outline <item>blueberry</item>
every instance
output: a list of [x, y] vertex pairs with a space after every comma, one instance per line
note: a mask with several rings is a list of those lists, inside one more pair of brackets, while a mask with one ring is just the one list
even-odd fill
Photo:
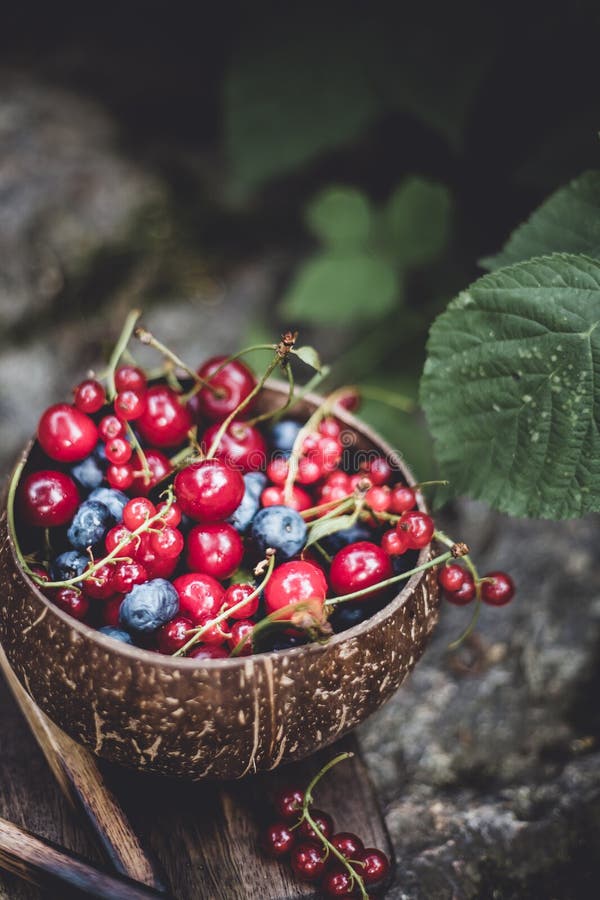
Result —
[[123, 516], [123, 510], [129, 499], [124, 493], [116, 489], [105, 487], [99, 487], [90, 494], [88, 500], [98, 501], [108, 507], [116, 523], [121, 523]]
[[338, 633], [346, 630], [364, 621], [372, 615], [375, 610], [371, 604], [363, 602], [361, 603], [340, 603], [331, 615], [329, 620], [335, 632]]
[[120, 608], [119, 616], [121, 625], [130, 631], [146, 633], [154, 631], [172, 619], [179, 609], [179, 596], [173, 584], [167, 580], [158, 578], [135, 586], [125, 597]]
[[115, 523], [115, 519], [108, 507], [103, 503], [91, 498], [80, 505], [67, 532], [68, 539], [72, 546], [79, 550], [84, 550], [89, 547], [96, 547], [101, 544], [108, 531]]
[[308, 637], [302, 633], [294, 634], [286, 634], [280, 631], [275, 631], [274, 633], [265, 635], [258, 648], [258, 652], [280, 651], [303, 645], [308, 642]]
[[[417, 566], [418, 562], [419, 551], [415, 550], [410, 550], [400, 555], [395, 555], [391, 557], [393, 571], [395, 576], [408, 571]], [[394, 594], [398, 593], [403, 588], [405, 583], [400, 582], [396, 587]]]
[[277, 551], [277, 560], [282, 561], [290, 559], [302, 549], [306, 540], [307, 532], [306, 524], [298, 512], [284, 506], [271, 506], [262, 509], [255, 515], [250, 525], [249, 533], [258, 552], [263, 556], [266, 549], [271, 547]]
[[332, 556], [349, 544], [361, 541], [371, 541], [373, 538], [373, 533], [365, 524], [357, 523], [349, 528], [338, 531], [328, 536], [321, 541], [323, 548]]
[[133, 644], [132, 638], [127, 631], [111, 626], [104, 626], [99, 629], [99, 632], [114, 639], [114, 640], [129, 644]]
[[284, 453], [291, 453], [296, 438], [303, 425], [293, 419], [283, 419], [273, 425], [270, 432], [269, 439], [271, 445], [273, 449]]
[[104, 473], [94, 452], [92, 454], [70, 468], [70, 472], [75, 481], [83, 488], [87, 490], [93, 490], [100, 487], [104, 479]]
[[92, 454], [96, 459], [99, 464], [106, 466], [108, 465], [108, 461], [106, 455], [106, 446], [103, 441], [99, 441], [94, 450]]
[[50, 572], [52, 580], [57, 581], [65, 581], [78, 576], [83, 573], [90, 563], [90, 559], [88, 555], [77, 550], [70, 550], [62, 553], [53, 560], [50, 565]]
[[237, 508], [227, 521], [234, 526], [237, 531], [241, 533], [245, 532], [260, 507], [260, 496], [267, 479], [262, 473], [249, 473], [244, 476], [245, 488], [245, 492], [241, 502]]

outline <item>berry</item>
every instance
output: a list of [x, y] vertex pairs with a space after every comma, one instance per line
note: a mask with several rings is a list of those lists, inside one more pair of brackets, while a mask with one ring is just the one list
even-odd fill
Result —
[[162, 556], [155, 551], [152, 545], [152, 535], [147, 532], [139, 535], [139, 543], [136, 547], [135, 552], [135, 557], [136, 561], [143, 565], [147, 572], [149, 579], [168, 578], [172, 575], [177, 565], [178, 561], [178, 557], [166, 557]]
[[80, 621], [87, 615], [89, 608], [89, 602], [77, 587], [64, 587], [56, 590], [53, 596], [54, 603], [63, 611]]
[[388, 461], [383, 457], [377, 457], [369, 461], [367, 468], [366, 466], [371, 481], [373, 485], [382, 485], [389, 481], [392, 471]]
[[104, 479], [104, 470], [95, 453], [95, 452], [70, 468], [70, 474], [77, 484], [85, 490], [92, 490], [100, 486]]
[[299, 460], [298, 465], [297, 480], [302, 484], [310, 484], [314, 483], [320, 479], [322, 474], [321, 467], [313, 458], [305, 456]]
[[124, 422], [114, 414], [108, 414], [100, 420], [98, 427], [98, 431], [101, 438], [106, 442], [124, 434], [125, 430]]
[[50, 573], [52, 581], [67, 581], [82, 574], [89, 567], [90, 559], [87, 554], [74, 550], [70, 550], [62, 553], [53, 560], [50, 565]]
[[261, 473], [250, 472], [243, 476], [245, 489], [242, 500], [237, 508], [227, 520], [238, 532], [243, 533], [246, 531], [252, 520], [260, 507], [260, 495], [266, 481], [265, 476]]
[[183, 550], [184, 546], [184, 539], [182, 533], [177, 529], [166, 526], [151, 534], [150, 539], [151, 547], [158, 556], [164, 559], [174, 559], [179, 557]]
[[146, 397], [131, 390], [125, 390], [117, 394], [114, 401], [114, 410], [117, 417], [122, 420], [127, 421], [133, 421], [139, 419], [145, 411], [146, 405]]
[[126, 557], [135, 557], [140, 546], [141, 537], [133, 538], [130, 541], [131, 533], [124, 525], [120, 524], [110, 529], [105, 538], [105, 544], [106, 552], [110, 553], [124, 541], [128, 541], [119, 549], [119, 555]]
[[240, 564], [244, 553], [243, 543], [237, 532], [231, 525], [223, 522], [203, 525], [198, 525], [191, 529], [187, 538], [187, 565], [191, 571], [204, 573], [222, 580], [230, 577]]
[[265, 488], [261, 495], [260, 501], [263, 507], [282, 506], [287, 506], [287, 508], [300, 512], [313, 506], [310, 496], [301, 488], [296, 485], [292, 486], [292, 496], [289, 504], [285, 503], [284, 491], [282, 487], [273, 486]]
[[116, 522], [107, 505], [96, 500], [88, 499], [79, 507], [74, 516], [67, 533], [68, 540], [75, 549], [83, 550], [100, 546], [108, 531]]
[[289, 471], [289, 463], [287, 457], [275, 456], [268, 464], [266, 472], [268, 478], [275, 484], [280, 485], [284, 485]]
[[106, 476], [107, 480], [112, 488], [125, 491], [132, 486], [134, 479], [134, 471], [132, 465], [128, 464], [119, 465], [111, 464], [107, 469]]
[[286, 822], [280, 821], [268, 825], [263, 835], [262, 843], [266, 853], [273, 858], [280, 858], [286, 856], [291, 850], [295, 843], [295, 835]]
[[117, 641], [128, 644], [134, 644], [129, 633], [119, 628], [108, 625], [99, 628], [99, 632]]
[[420, 549], [429, 544], [433, 536], [435, 528], [434, 522], [432, 518], [426, 514], [418, 510], [410, 510], [403, 513], [396, 527], [400, 531], [405, 531], [407, 538], [409, 549]]
[[[263, 470], [267, 459], [267, 445], [260, 431], [255, 427], [244, 422], [233, 421], [221, 438], [215, 453], [215, 457], [226, 462], [231, 466], [238, 469], [243, 473]], [[202, 444], [207, 453], [212, 444], [214, 439], [220, 427], [220, 423], [215, 423], [206, 430], [202, 438]]]
[[193, 423], [190, 412], [180, 401], [179, 395], [170, 388], [164, 385], [157, 385], [149, 388], [145, 396], [145, 409], [136, 424], [142, 437], [145, 442], [159, 448], [170, 447], [175, 447], [184, 442]]
[[181, 648], [190, 638], [187, 632], [194, 627], [190, 619], [180, 615], [174, 617], [171, 621], [161, 627], [157, 634], [157, 644], [159, 652], [166, 654], [172, 654]]
[[117, 465], [127, 463], [130, 459], [132, 455], [132, 448], [128, 441], [121, 437], [117, 437], [106, 443], [106, 457], [109, 462]]
[[145, 392], [147, 383], [146, 377], [144, 373], [140, 368], [130, 365], [122, 365], [115, 371], [115, 387], [118, 392], [122, 392], [128, 390], [134, 391], [136, 393], [141, 394]]
[[343, 529], [332, 534], [323, 539], [322, 544], [324, 548], [330, 555], [334, 555], [344, 547], [357, 542], [370, 540], [372, 536], [372, 532], [365, 524], [358, 523], [346, 529]]
[[205, 645], [199, 644], [190, 651], [189, 658], [204, 660], [229, 658], [229, 653], [224, 647], [215, 645]]
[[323, 572], [319, 567], [310, 562], [299, 560], [284, 563], [276, 568], [267, 583], [264, 590], [266, 609], [269, 614], [274, 612], [289, 604], [294, 604], [304, 601], [313, 600], [324, 601], [328, 588], [327, 581]]
[[446, 592], [455, 592], [460, 588], [464, 581], [466, 572], [459, 564], [448, 564], [441, 568], [438, 575], [438, 583]]
[[353, 833], [347, 832], [338, 832], [329, 838], [334, 847], [348, 860], [357, 859], [359, 855], [364, 851], [364, 845], [361, 839]]
[[51, 527], [63, 525], [70, 521], [75, 513], [80, 501], [79, 493], [75, 483], [69, 476], [61, 472], [49, 470], [43, 470], [30, 473], [24, 480], [19, 488], [18, 503], [20, 513], [29, 525], [41, 527]]
[[181, 470], [175, 478], [174, 485], [178, 503], [183, 513], [196, 521], [207, 523], [222, 521], [232, 514], [239, 505], [244, 495], [245, 487], [241, 474], [216, 458], [195, 463]]
[[102, 604], [101, 613], [101, 619], [104, 625], [113, 627], [118, 629], [120, 608], [122, 603], [123, 597], [119, 593]]
[[515, 586], [513, 580], [508, 574], [501, 571], [496, 571], [486, 574], [485, 579], [494, 579], [491, 581], [483, 581], [481, 585], [481, 596], [483, 601], [488, 604], [494, 606], [502, 606], [510, 602], [514, 596], [515, 592]]
[[390, 863], [385, 853], [377, 848], [366, 848], [361, 855], [360, 860], [362, 864], [359, 868], [360, 873], [365, 885], [373, 885], [381, 883], [388, 875], [390, 870]]
[[[376, 544], [366, 541], [362, 541], [350, 545], [339, 551], [332, 560], [330, 571], [330, 583], [335, 593], [340, 595], [370, 587], [392, 576], [392, 568], [389, 556]], [[372, 597], [373, 592], [365, 596]]]
[[[320, 832], [329, 840], [334, 832], [334, 825], [332, 817], [327, 813], [317, 809], [311, 809], [310, 814]], [[320, 841], [320, 838], [308, 821], [303, 820], [298, 829], [298, 835], [304, 839]]]
[[331, 615], [329, 620], [335, 632], [338, 633], [347, 630], [364, 621], [372, 615], [373, 611], [369, 604], [363, 601], [362, 603], [342, 603], [335, 607]]
[[168, 509], [165, 501], [156, 507], [156, 511], [159, 513], [166, 510], [159, 521], [162, 524], [175, 528], [182, 522], [182, 514], [180, 509], [175, 502], [171, 504]]
[[111, 514], [117, 523], [122, 522], [124, 508], [128, 504], [129, 499], [122, 491], [107, 487], [101, 487], [91, 492], [87, 501], [97, 501], [103, 504], [110, 510]]
[[397, 484], [392, 489], [390, 499], [390, 512], [397, 514], [401, 514], [414, 508], [416, 504], [416, 497], [413, 489], [405, 485]]
[[173, 585], [179, 595], [180, 613], [190, 618], [195, 625], [203, 625], [210, 619], [214, 618], [220, 611], [225, 593], [219, 582], [209, 575], [196, 573], [187, 573], [176, 578]]
[[[249, 584], [232, 584], [226, 589], [222, 608], [230, 610], [239, 603], [256, 591], [253, 586]], [[230, 617], [234, 619], [250, 618], [256, 614], [259, 606], [259, 597], [257, 594], [252, 601], [244, 603], [236, 612], [231, 612]]]
[[287, 821], [294, 821], [298, 820], [302, 811], [304, 798], [304, 791], [297, 787], [293, 786], [287, 786], [276, 794], [274, 798], [274, 807], [280, 817]]
[[100, 410], [105, 403], [106, 399], [104, 388], [101, 383], [94, 379], [87, 379], [79, 384], [74, 391], [74, 405], [82, 412], [88, 414], [92, 414]]
[[283, 419], [272, 426], [269, 436], [269, 442], [273, 450], [283, 453], [291, 453], [296, 438], [303, 425], [295, 420], [287, 419]]
[[146, 633], [156, 630], [175, 616], [179, 609], [179, 597], [174, 585], [162, 578], [157, 578], [143, 584], [137, 585], [125, 596], [120, 611], [120, 622], [127, 630]]
[[247, 636], [252, 634], [254, 627], [254, 622], [244, 619], [236, 621], [232, 627], [230, 636], [227, 642], [232, 651], [243, 641], [243, 645], [240, 656], [252, 655], [253, 650], [253, 641]]
[[[211, 377], [227, 357], [223, 356], [216, 356], [206, 361], [198, 371], [199, 376], [209, 382], [211, 387], [202, 388], [198, 394], [198, 407], [201, 415], [212, 421], [221, 421], [231, 414], [248, 396], [256, 385], [256, 381], [251, 371], [239, 360], [230, 361], [218, 373]], [[248, 411], [250, 406], [243, 411]]]
[[358, 390], [354, 388], [349, 388], [345, 394], [338, 399], [338, 404], [344, 409], [351, 412], [356, 411], [360, 406], [361, 402], [361, 398]]
[[45, 582], [50, 581], [50, 577], [48, 572], [43, 567], [38, 565], [39, 566], [31, 566], [31, 573], [39, 577]]
[[405, 532], [400, 532], [395, 529], [390, 529], [383, 534], [381, 541], [381, 548], [390, 556], [398, 556], [403, 554], [408, 549], [406, 534]]
[[321, 877], [325, 870], [326, 864], [326, 852], [324, 847], [314, 842], [308, 841], [303, 841], [295, 846], [292, 851], [291, 858], [291, 866], [294, 873], [299, 880], [307, 882], [317, 881]]
[[115, 593], [114, 580], [114, 566], [109, 563], [106, 563], [95, 571], [93, 575], [86, 579], [82, 584], [82, 588], [86, 596], [93, 599], [103, 600], [107, 600]]
[[474, 580], [470, 572], [463, 571], [463, 580], [459, 588], [453, 591], [447, 591], [445, 595], [447, 600], [453, 604], [459, 606], [466, 605], [472, 601], [476, 595], [476, 588]]
[[62, 462], [77, 462], [83, 459], [92, 452], [96, 445], [98, 437], [98, 431], [92, 419], [73, 406], [62, 403], [50, 407], [43, 413], [38, 426], [38, 440], [43, 450], [50, 458]]
[[391, 500], [390, 491], [387, 486], [381, 486], [375, 485], [366, 492], [365, 499], [367, 505], [375, 512], [385, 512], [389, 509]]
[[134, 531], [155, 515], [157, 511], [155, 505], [148, 499], [144, 497], [138, 497], [128, 501], [123, 510], [123, 523], [130, 531]]
[[135, 560], [127, 561], [123, 560], [115, 564], [114, 568], [113, 583], [114, 590], [124, 594], [129, 593], [134, 586], [143, 583], [149, 579], [145, 567]]
[[144, 451], [149, 470], [151, 474], [148, 482], [146, 482], [142, 465], [136, 455], [137, 464], [134, 470], [134, 477], [136, 485], [135, 492], [139, 495], [147, 496], [155, 485], [165, 478], [172, 470], [172, 466], [168, 457], [160, 451], [153, 448], [149, 448]]
[[327, 417], [319, 423], [318, 430], [321, 435], [336, 439], [339, 437], [341, 431], [341, 427], [337, 420], [331, 417]]
[[321, 883], [321, 890], [324, 896], [333, 898], [340, 897], [351, 897], [354, 892], [354, 881], [349, 871], [340, 864], [336, 862], [328, 867]]
[[307, 532], [306, 524], [298, 512], [285, 506], [270, 506], [259, 511], [252, 520], [249, 530], [249, 534], [259, 553], [263, 557], [267, 548], [273, 548], [277, 554], [277, 559], [281, 561], [290, 559], [302, 549], [306, 540]]

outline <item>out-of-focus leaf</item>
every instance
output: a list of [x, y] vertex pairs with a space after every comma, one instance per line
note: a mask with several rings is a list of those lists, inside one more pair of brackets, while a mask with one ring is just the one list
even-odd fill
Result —
[[310, 230], [325, 244], [335, 248], [346, 250], [363, 246], [368, 239], [371, 227], [371, 213], [369, 201], [361, 191], [349, 187], [335, 186], [327, 188], [313, 198], [306, 210], [306, 222]]
[[319, 372], [322, 370], [322, 364], [318, 352], [312, 346], [304, 346], [291, 351], [307, 365]]
[[402, 183], [392, 194], [384, 212], [383, 223], [388, 233], [387, 242], [399, 263], [405, 266], [418, 266], [430, 262], [439, 256], [446, 247], [450, 231], [451, 200], [448, 189], [441, 184], [419, 177], [411, 177]]
[[355, 524], [356, 518], [353, 514], [346, 514], [326, 519], [317, 520], [310, 528], [308, 538], [305, 547], [305, 549], [314, 544], [319, 542], [324, 538], [341, 530], [344, 530], [351, 527]]

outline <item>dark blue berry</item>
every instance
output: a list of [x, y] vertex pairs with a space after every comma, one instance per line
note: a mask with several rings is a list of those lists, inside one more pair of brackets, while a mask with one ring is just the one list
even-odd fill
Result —
[[[418, 562], [419, 550], [409, 550], [400, 555], [395, 555], [391, 557], [392, 567], [394, 575], [402, 574], [417, 566]], [[403, 585], [401, 582], [396, 588], [393, 593], [397, 593], [402, 589]]]
[[333, 556], [344, 547], [352, 543], [363, 541], [371, 541], [373, 538], [373, 532], [365, 525], [361, 523], [358, 523], [346, 529], [338, 531], [324, 538], [321, 543], [326, 552]]
[[307, 533], [307, 526], [298, 512], [285, 506], [271, 506], [262, 509], [255, 515], [250, 525], [249, 532], [252, 541], [259, 554], [263, 556], [267, 548], [271, 547], [276, 551], [277, 559], [283, 561], [290, 559], [298, 553], [305, 544]]
[[68, 539], [72, 546], [79, 550], [97, 547], [102, 543], [108, 531], [115, 523], [115, 519], [110, 510], [104, 503], [90, 498], [80, 505], [67, 532]]
[[106, 455], [106, 447], [105, 442], [99, 441], [94, 450], [92, 455], [96, 458], [97, 462], [105, 467], [109, 464]]
[[90, 556], [77, 550], [70, 550], [62, 553], [53, 560], [50, 565], [50, 574], [53, 581], [65, 581], [78, 576], [82, 574], [90, 563]]
[[258, 499], [266, 486], [268, 480], [266, 475], [261, 472], [249, 472], [243, 476], [244, 478], [246, 492], [250, 493]]
[[291, 453], [296, 438], [302, 427], [301, 423], [291, 419], [284, 419], [274, 424], [271, 429], [269, 436], [269, 441], [273, 449], [282, 453]]
[[306, 644], [309, 639], [306, 635], [301, 633], [295, 634], [287, 634], [283, 632], [275, 632], [270, 634], [266, 634], [257, 647], [258, 652], [264, 652], [277, 651], [289, 649]]
[[176, 590], [171, 582], [159, 578], [137, 585], [125, 597], [120, 608], [119, 616], [121, 625], [131, 631], [145, 633], [154, 631], [172, 619], [179, 609], [179, 598]]
[[88, 500], [98, 501], [108, 507], [116, 523], [121, 523], [123, 516], [123, 510], [130, 498], [119, 490], [103, 486], [98, 488], [91, 493]]
[[95, 452], [80, 462], [70, 468], [70, 472], [75, 481], [86, 490], [93, 490], [100, 487], [104, 479], [104, 472], [96, 457]]
[[112, 626], [103, 626], [98, 630], [102, 633], [118, 641], [129, 644], [133, 644], [132, 639], [128, 632]]
[[248, 473], [244, 476], [245, 488], [245, 492], [241, 502], [233, 514], [227, 521], [239, 532], [245, 532], [260, 507], [260, 495], [267, 480], [265, 476], [261, 473]]
[[363, 603], [340, 603], [331, 615], [329, 620], [335, 632], [338, 633], [346, 630], [364, 621], [372, 615], [374, 611], [372, 604]]

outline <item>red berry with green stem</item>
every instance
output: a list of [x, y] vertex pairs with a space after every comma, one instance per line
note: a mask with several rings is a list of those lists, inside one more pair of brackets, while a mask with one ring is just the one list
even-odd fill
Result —
[[132, 532], [145, 523], [157, 513], [156, 507], [148, 498], [142, 497], [136, 497], [129, 501], [123, 509], [123, 524]]
[[140, 496], [147, 496], [156, 485], [170, 474], [172, 470], [172, 466], [168, 457], [160, 451], [153, 448], [149, 448], [144, 451], [147, 464], [150, 471], [150, 478], [147, 483], [141, 461], [135, 456], [136, 462], [134, 466], [134, 492]]
[[126, 464], [132, 456], [132, 447], [128, 441], [121, 437], [116, 437], [106, 443], [105, 448], [106, 457], [109, 462], [116, 465]]
[[[230, 361], [218, 372], [216, 371], [227, 357], [223, 356], [216, 356], [206, 361], [198, 371], [199, 376], [210, 383], [210, 387], [203, 387], [198, 394], [198, 407], [202, 416], [212, 421], [221, 421], [234, 412], [249, 395], [256, 386], [256, 379], [250, 370], [239, 360]], [[250, 407], [248, 405], [243, 412], [247, 412]]]
[[299, 483], [307, 485], [312, 484], [319, 480], [322, 476], [322, 471], [320, 465], [312, 457], [304, 456], [298, 461], [297, 480]]
[[194, 627], [192, 621], [184, 616], [178, 615], [169, 622], [161, 627], [157, 633], [157, 644], [159, 652], [166, 654], [172, 654], [184, 646], [191, 636], [187, 633]]
[[[382, 548], [371, 542], [361, 541], [349, 545], [341, 549], [333, 558], [330, 570], [330, 583], [335, 593], [339, 595], [350, 593], [373, 586], [392, 576], [392, 567], [390, 558]], [[369, 599], [375, 595], [374, 591], [365, 595], [365, 599]]]
[[238, 620], [233, 625], [231, 629], [231, 634], [227, 641], [228, 645], [231, 650], [235, 650], [241, 642], [243, 643], [240, 655], [244, 656], [251, 655], [253, 651], [253, 644], [251, 636], [254, 629], [254, 623], [249, 620]]
[[294, 873], [299, 880], [306, 882], [313, 882], [319, 880], [325, 871], [327, 855], [324, 846], [310, 841], [303, 841], [294, 847], [291, 854], [291, 866]]
[[138, 420], [144, 412], [146, 405], [146, 400], [144, 396], [130, 390], [124, 390], [116, 395], [114, 402], [114, 408], [116, 416], [125, 421], [131, 421]]
[[286, 822], [282, 821], [278, 821], [269, 825], [265, 830], [262, 839], [262, 844], [266, 853], [273, 858], [281, 858], [288, 855], [295, 843], [295, 835]]
[[52, 598], [55, 604], [63, 611], [80, 621], [84, 619], [89, 610], [89, 601], [77, 587], [64, 587], [58, 589], [53, 593]]
[[191, 414], [187, 408], [180, 400], [180, 395], [167, 386], [163, 385], [156, 385], [149, 388], [145, 396], [145, 408], [137, 423], [137, 427], [145, 443], [159, 448], [176, 447], [184, 442], [193, 424]]
[[148, 579], [151, 580], [157, 578], [170, 578], [178, 564], [178, 557], [168, 557], [162, 556], [155, 551], [152, 545], [151, 540], [152, 535], [146, 531], [139, 536], [139, 545], [136, 549], [135, 554], [135, 559], [144, 566], [148, 574]]
[[18, 509], [24, 520], [30, 525], [36, 527], [53, 527], [67, 524], [73, 517], [79, 505], [80, 497], [76, 484], [69, 476], [59, 471], [47, 470], [41, 470], [28, 474], [19, 487], [18, 496]]
[[386, 512], [390, 506], [390, 489], [386, 486], [381, 486], [375, 485], [366, 492], [365, 501], [368, 507], [375, 512]]
[[151, 533], [150, 540], [151, 547], [158, 556], [163, 559], [177, 559], [183, 551], [185, 542], [182, 533], [177, 529], [169, 526], [165, 526]]
[[313, 501], [306, 491], [294, 484], [289, 504], [285, 502], [284, 488], [279, 486], [272, 486], [265, 488], [261, 494], [260, 500], [263, 507], [287, 505], [290, 508], [296, 511], [301, 512], [312, 507]]
[[208, 459], [188, 466], [179, 472], [175, 478], [174, 485], [177, 501], [183, 513], [198, 522], [209, 523], [222, 521], [234, 512], [242, 500], [245, 490], [244, 481], [239, 471], [231, 468], [219, 459]]
[[324, 572], [316, 564], [298, 559], [283, 563], [275, 568], [264, 589], [265, 606], [268, 613], [272, 613], [288, 605], [311, 600], [323, 602], [326, 596], [328, 587]]
[[98, 437], [98, 431], [92, 419], [75, 407], [64, 403], [51, 406], [42, 414], [38, 426], [38, 440], [44, 452], [52, 459], [65, 463], [80, 462], [94, 450]]
[[163, 514], [158, 522], [175, 528], [180, 524], [182, 519], [182, 514], [180, 509], [176, 503], [172, 503], [167, 509], [167, 502], [157, 504], [156, 511]]
[[500, 571], [496, 571], [486, 574], [481, 584], [481, 597], [484, 602], [493, 606], [502, 606], [508, 603], [513, 599], [515, 592], [515, 586], [513, 580], [507, 573]]
[[[267, 445], [260, 431], [248, 423], [234, 420], [230, 424], [220, 440], [215, 452], [215, 458], [223, 460], [231, 466], [240, 470], [243, 474], [253, 471], [263, 471], [267, 460]], [[207, 453], [210, 448], [220, 428], [220, 423], [215, 423], [206, 430], [202, 438], [202, 445]]]
[[381, 546], [385, 553], [391, 556], [398, 556], [403, 554], [408, 550], [408, 545], [405, 533], [399, 532], [394, 528], [387, 531], [382, 535], [381, 542]]
[[74, 403], [77, 409], [86, 414], [92, 414], [100, 410], [106, 401], [105, 391], [103, 385], [95, 379], [87, 379], [80, 383], [74, 390]]
[[210, 619], [215, 618], [220, 612], [225, 594], [223, 587], [212, 576], [196, 573], [186, 573], [175, 579], [173, 584], [178, 593], [180, 601], [180, 613], [190, 618], [195, 625], [203, 625]]
[[125, 491], [131, 487], [134, 481], [134, 470], [132, 464], [127, 464], [117, 465], [113, 464], [109, 465], [106, 471], [106, 479], [111, 487], [118, 490]]
[[459, 588], [453, 591], [446, 591], [445, 596], [448, 602], [460, 606], [467, 605], [475, 599], [476, 593], [476, 586], [473, 577], [470, 572], [464, 571], [464, 575], [463, 580]]
[[123, 421], [113, 414], [108, 414], [101, 419], [98, 426], [98, 431], [101, 438], [106, 442], [107, 442], [124, 434], [125, 430], [125, 426]]
[[247, 599], [256, 591], [252, 585], [243, 583], [237, 583], [230, 586], [226, 589], [222, 610], [229, 610], [246, 600], [246, 602], [236, 611], [231, 613], [230, 618], [237, 619], [250, 618], [256, 614], [259, 606], [259, 597], [257, 594], [251, 601]]
[[433, 519], [425, 513], [418, 510], [409, 510], [402, 514], [396, 526], [399, 532], [402, 531], [406, 533], [409, 549], [421, 549], [429, 544], [434, 534], [435, 526]]
[[353, 833], [347, 832], [340, 832], [333, 835], [330, 840], [334, 847], [348, 860], [358, 859], [360, 854], [364, 851], [364, 845], [361, 839]]
[[138, 562], [134, 560], [128, 561], [123, 560], [115, 564], [114, 570], [113, 585], [115, 591], [124, 594], [129, 593], [134, 586], [140, 584], [145, 583], [148, 579], [148, 575], [144, 567]]
[[[328, 841], [334, 833], [334, 823], [332, 817], [326, 812], [316, 809], [311, 809], [310, 814], [320, 832]], [[298, 835], [304, 839], [311, 840], [320, 841], [321, 838], [305, 818], [298, 827]]]
[[453, 592], [458, 591], [465, 579], [466, 572], [464, 568], [457, 564], [452, 563], [446, 565], [441, 568], [438, 574], [438, 583], [446, 592]]
[[336, 861], [336, 862], [328, 867], [322, 880], [321, 885], [321, 890], [324, 896], [328, 898], [359, 896], [354, 891], [355, 884], [354, 880], [349, 871]]
[[110, 529], [105, 538], [105, 547], [107, 553], [112, 553], [123, 541], [127, 541], [119, 551], [119, 555], [126, 557], [134, 557], [140, 544], [141, 538], [139, 537], [133, 538], [129, 529], [124, 524], [119, 524]]
[[361, 855], [360, 862], [363, 864], [357, 868], [366, 886], [381, 884], [389, 874], [390, 870], [390, 863], [385, 853], [377, 848], [366, 848]]
[[301, 788], [291, 785], [279, 790], [274, 797], [274, 807], [280, 817], [287, 821], [293, 822], [298, 820], [302, 812], [304, 799], [304, 792]]
[[391, 467], [388, 462], [384, 457], [377, 457], [369, 461], [366, 467], [371, 481], [374, 485], [382, 485], [389, 481], [392, 473]]
[[102, 600], [107, 600], [114, 594], [116, 589], [114, 583], [114, 566], [110, 562], [101, 566], [88, 578], [82, 583], [81, 587], [86, 596], [93, 599]]
[[341, 427], [338, 421], [332, 417], [326, 417], [318, 424], [318, 430], [321, 435], [336, 439], [339, 437], [341, 431]]
[[416, 496], [413, 489], [405, 485], [397, 484], [392, 488], [390, 498], [390, 511], [395, 514], [401, 514], [414, 508], [416, 504]]
[[119, 392], [130, 390], [138, 394], [143, 394], [147, 386], [147, 380], [144, 372], [138, 367], [131, 365], [123, 365], [116, 369], [114, 380], [116, 391]]

